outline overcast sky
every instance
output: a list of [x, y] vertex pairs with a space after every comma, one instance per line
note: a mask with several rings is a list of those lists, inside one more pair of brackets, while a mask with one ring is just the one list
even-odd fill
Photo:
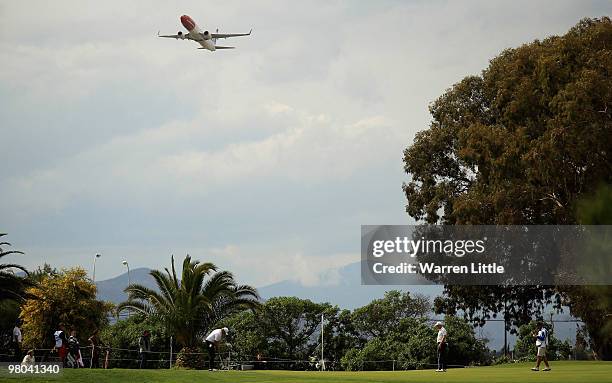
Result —
[[[28, 255], [9, 258], [32, 269], [46, 261], [55, 266], [80, 265], [90, 270], [95, 253], [103, 254], [97, 264], [97, 280], [112, 277], [125, 271], [120, 260], [127, 259], [132, 267], [167, 267], [171, 253], [181, 258], [187, 253], [235, 272], [241, 282], [259, 286], [291, 278], [308, 285], [334, 283], [334, 269], [359, 260], [360, 224], [403, 224], [412, 222], [404, 211], [402, 152], [417, 132], [428, 127], [427, 105], [463, 76], [479, 73], [500, 50], [565, 32], [582, 17], [610, 15], [612, 3], [605, 1], [235, 1], [152, 2], [6, 1], [0, 3], [0, 231], [9, 232], [8, 240]], [[178, 17], [188, 13], [204, 29], [237, 33], [253, 29], [253, 36], [222, 41], [239, 49], [215, 52], [197, 50], [194, 42], [155, 38], [157, 33], [175, 33], [182, 28]]]

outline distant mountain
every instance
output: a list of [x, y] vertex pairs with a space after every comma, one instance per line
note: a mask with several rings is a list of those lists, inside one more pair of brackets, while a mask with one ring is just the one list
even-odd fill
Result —
[[357, 262], [338, 269], [338, 273], [333, 282], [328, 284], [324, 283], [314, 286], [303, 286], [300, 282], [287, 280], [258, 288], [259, 293], [263, 299], [278, 296], [295, 296], [304, 299], [309, 299], [315, 302], [327, 302], [337, 305], [341, 308], [352, 309], [364, 306], [374, 299], [381, 298], [385, 292], [394, 289], [404, 291], [408, 291], [412, 294], [423, 294], [431, 299], [442, 294], [443, 286], [431, 285], [361, 285], [361, 276], [360, 263]]
[[130, 270], [129, 279], [127, 272], [116, 277], [109, 279], [96, 282], [98, 299], [109, 301], [115, 303], [119, 303], [127, 300], [127, 295], [122, 291], [127, 287], [130, 282], [140, 284], [146, 287], [152, 288], [156, 288], [156, 285], [153, 279], [149, 274], [152, 269], [144, 268], [137, 268], [133, 270]]

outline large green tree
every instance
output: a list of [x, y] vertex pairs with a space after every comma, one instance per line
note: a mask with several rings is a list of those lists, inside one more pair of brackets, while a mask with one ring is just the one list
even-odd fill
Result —
[[612, 66], [612, 22], [605, 18], [583, 20], [562, 37], [556, 36], [504, 51], [478, 76], [468, 76], [450, 89], [430, 106], [432, 120], [430, 128], [417, 134], [413, 144], [404, 151], [405, 170], [412, 179], [403, 187], [408, 201], [407, 212], [413, 217], [431, 223], [460, 224], [576, 224], [575, 205], [578, 197], [593, 190], [603, 182], [612, 183], [612, 80], [609, 73]]
[[[434, 224], [574, 224], [578, 222], [576, 211], [578, 200], [601, 185], [612, 182], [612, 65], [612, 24], [608, 18], [582, 20], [566, 34], [532, 42], [515, 49], [508, 49], [492, 60], [480, 76], [469, 76], [453, 86], [430, 106], [432, 121], [428, 129], [417, 134], [413, 144], [404, 151], [404, 167], [411, 179], [403, 187], [407, 200], [406, 210], [413, 218]], [[533, 316], [541, 316], [544, 302], [560, 303], [558, 292], [553, 286], [521, 287], [490, 286], [486, 287], [445, 286], [447, 300], [438, 304], [437, 309], [454, 312], [462, 308], [476, 323], [502, 312], [508, 328], [524, 324]], [[584, 294], [573, 294], [574, 305], [578, 304]], [[611, 358], [610, 352], [602, 349], [605, 358]]]
[[269, 299], [263, 307], [261, 319], [269, 342], [272, 355], [283, 358], [307, 360], [309, 356], [316, 353], [317, 348], [320, 344], [321, 314], [329, 320], [337, 315], [338, 308], [327, 303], [316, 303], [309, 300], [295, 297], [276, 297]]
[[321, 341], [321, 314], [324, 318], [324, 358], [329, 361], [338, 362], [348, 349], [361, 346], [363, 343], [353, 325], [352, 314], [349, 310], [341, 310], [327, 303], [317, 303], [295, 297], [274, 297], [265, 302], [257, 312], [243, 312], [226, 319], [223, 323], [239, 335], [232, 337], [232, 355], [237, 359], [270, 361], [279, 358], [292, 360], [279, 363], [270, 364], [268, 368], [304, 368], [308, 366], [293, 361], [298, 360], [304, 361], [312, 357], [316, 360], [320, 360]]
[[401, 292], [397, 290], [392, 290], [385, 293], [383, 298], [374, 300], [368, 304], [360, 308], [355, 309], [352, 315], [352, 319], [354, 327], [364, 339], [375, 337], [383, 337], [388, 333], [392, 331], [399, 326], [400, 321], [406, 318], [416, 318], [425, 317], [431, 309], [431, 305], [428, 299], [422, 296], [411, 296], [409, 292]]
[[[586, 286], [560, 286], [559, 290], [563, 293], [565, 304], [569, 306], [572, 314], [581, 318], [590, 337], [591, 347], [600, 358], [612, 361], [612, 285], [598, 285]], [[590, 225], [612, 225], [612, 186], [603, 185], [593, 194], [582, 198], [578, 203], [578, 219], [581, 224]], [[593, 244], [593, 249], [582, 256], [589, 257], [584, 264], [586, 268], [583, 272], [598, 275], [611, 275], [610, 254], [612, 254], [612, 242], [608, 239]]]
[[257, 290], [250, 286], [237, 284], [232, 274], [226, 271], [217, 271], [216, 265], [192, 260], [190, 256], [186, 256], [183, 262], [181, 275], [177, 275], [173, 256], [171, 262], [171, 270], [165, 269], [165, 272], [154, 270], [150, 272], [158, 287], [158, 291], [136, 284], [129, 285], [125, 290], [128, 294], [128, 301], [118, 304], [118, 311], [126, 310], [135, 311], [149, 317], [155, 317], [165, 325], [167, 332], [173, 336], [182, 348], [177, 360], [177, 366], [193, 368], [203, 366], [203, 362], [198, 355], [203, 336], [218, 322], [231, 314], [247, 309], [259, 307]]
[[68, 331], [77, 330], [77, 335], [81, 340], [86, 339], [96, 330], [107, 324], [107, 316], [114, 306], [110, 303], [101, 301], [96, 299], [96, 287], [87, 276], [86, 271], [81, 268], [73, 268], [54, 274], [42, 275], [38, 284], [26, 290], [30, 297], [22, 305], [20, 317], [23, 322], [24, 345], [34, 348], [47, 348], [54, 345], [53, 333], [62, 323]]
[[232, 347], [232, 358], [239, 360], [255, 360], [270, 356], [269, 345], [266, 332], [261, 317], [264, 310], [258, 310], [256, 311], [243, 311], [222, 320], [219, 325], [231, 329], [230, 340]]

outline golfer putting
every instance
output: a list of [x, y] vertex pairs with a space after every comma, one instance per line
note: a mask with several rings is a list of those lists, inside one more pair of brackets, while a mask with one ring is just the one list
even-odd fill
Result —
[[223, 339], [227, 337], [229, 330], [227, 327], [222, 327], [224, 328], [214, 330], [206, 337], [205, 342], [206, 347], [208, 351], [209, 359], [209, 371], [213, 371], [215, 364], [215, 358], [217, 349]]
[[536, 340], [537, 353], [536, 366], [530, 370], [535, 371], [539, 371], [539, 366], [543, 360], [546, 367], [543, 371], [551, 371], [546, 354], [548, 342], [548, 330], [544, 327], [543, 322], [539, 321], [537, 324], [537, 331], [532, 334]]

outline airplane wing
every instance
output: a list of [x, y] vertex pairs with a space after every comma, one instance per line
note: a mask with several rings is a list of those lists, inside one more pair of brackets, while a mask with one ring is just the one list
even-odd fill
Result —
[[252, 30], [252, 28], [249, 32], [250, 33], [229, 34], [215, 33], [211, 33], [211, 38], [215, 39], [220, 38], [226, 38], [243, 36], [247, 36], [251, 34]]
[[158, 34], [158, 37], [166, 38], [183, 39], [191, 40], [193, 38], [188, 34], [184, 34], [180, 33], [182, 34], [166, 35], [162, 35]]
[[[218, 50], [223, 49], [235, 49], [235, 47], [229, 46], [216, 46], [214, 47]], [[198, 47], [200, 48], [196, 48], [199, 49], [206, 49], [208, 48]]]

